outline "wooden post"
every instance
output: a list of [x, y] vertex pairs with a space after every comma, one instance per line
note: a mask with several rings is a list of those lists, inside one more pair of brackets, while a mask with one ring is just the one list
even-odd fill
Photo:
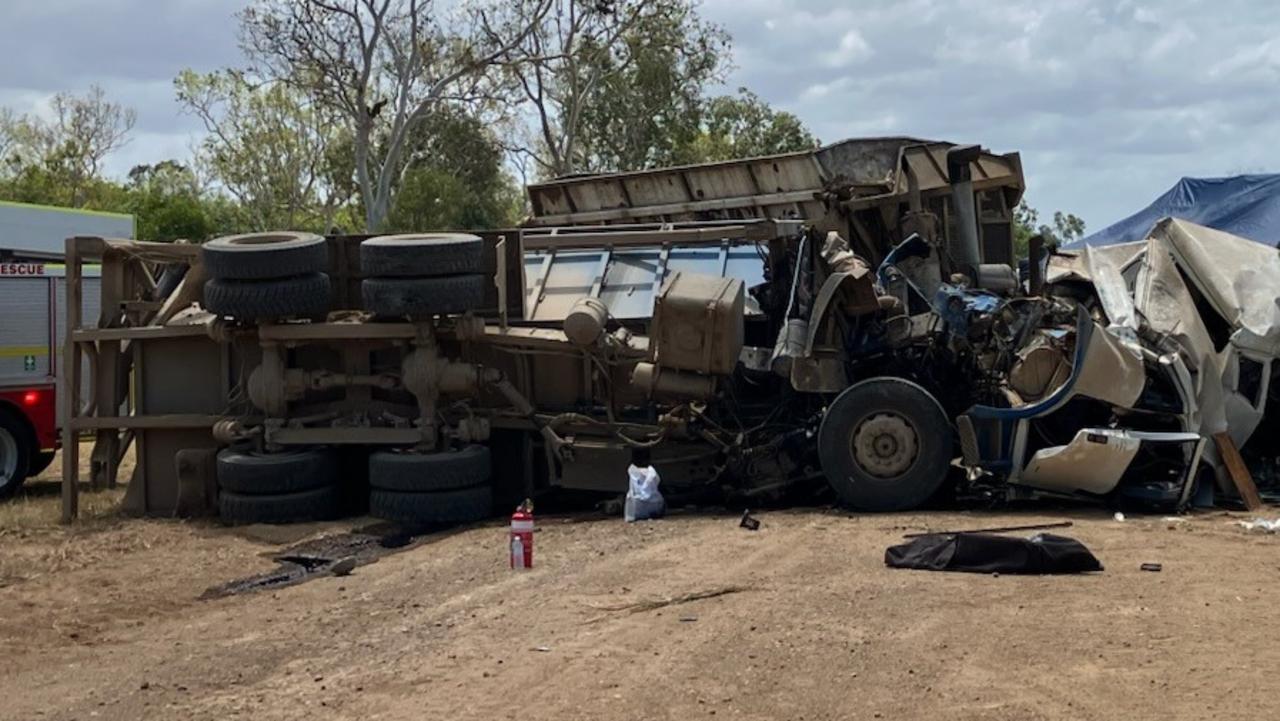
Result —
[[1228, 434], [1223, 432], [1213, 434], [1217, 448], [1231, 479], [1247, 510], [1254, 511], [1261, 509], [1263, 505], [1255, 484], [1247, 467], [1234, 443]]
[[[118, 416], [121, 403], [122, 345], [120, 341], [103, 340], [97, 344], [97, 361], [93, 366], [93, 404], [98, 415]], [[121, 310], [132, 275], [128, 258], [119, 253], [109, 251], [103, 252], [100, 313], [95, 325], [100, 328], [119, 327]], [[115, 488], [117, 463], [120, 443], [118, 431], [114, 429], [97, 431], [91, 455], [91, 485], [93, 489]]]
[[77, 238], [68, 238], [65, 243], [66, 265], [65, 277], [66, 291], [66, 301], [63, 349], [64, 394], [59, 400], [63, 410], [62, 451], [62, 523], [69, 524], [78, 517], [78, 500], [79, 442], [75, 423], [80, 406], [81, 352], [73, 337], [74, 331], [81, 325], [82, 305], [82, 267]]

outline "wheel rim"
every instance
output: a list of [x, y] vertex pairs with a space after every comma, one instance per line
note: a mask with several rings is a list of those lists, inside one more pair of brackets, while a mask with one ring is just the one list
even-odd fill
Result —
[[6, 429], [0, 427], [0, 487], [6, 486], [13, 481], [17, 474], [18, 452], [18, 446], [16, 438]]
[[879, 413], [868, 417], [859, 423], [851, 437], [851, 448], [855, 462], [874, 477], [888, 479], [903, 475], [914, 463], [918, 455], [919, 445], [915, 428], [907, 419], [895, 413]]

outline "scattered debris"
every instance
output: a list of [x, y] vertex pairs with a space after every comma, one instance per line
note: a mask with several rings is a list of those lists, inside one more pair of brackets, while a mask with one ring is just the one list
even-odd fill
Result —
[[1069, 521], [1040, 524], [1035, 524], [989, 528], [948, 531], [938, 531], [918, 532], [903, 534], [903, 538], [914, 538], [932, 535], [981, 534], [1001, 533], [1064, 528], [1073, 526], [1073, 522]]
[[1249, 531], [1262, 531], [1270, 533], [1280, 532], [1280, 518], [1272, 519], [1255, 518], [1253, 521], [1239, 521], [1238, 525]]
[[1147, 563], [1143, 563], [1139, 566], [1141, 571], [1152, 572], [1158, 572], [1162, 571], [1162, 564], [1158, 563], [1149, 562]]
[[699, 618], [695, 615], [689, 615], [685, 616], [680, 616], [679, 621], [683, 623], [687, 623], [696, 622]]
[[209, 599], [244, 593], [290, 586], [324, 575], [347, 576], [358, 566], [374, 562], [380, 557], [409, 546], [416, 532], [412, 534], [392, 524], [375, 524], [348, 533], [325, 536], [297, 544], [272, 557], [278, 564], [276, 569], [209, 588], [201, 595], [200, 599]]
[[1026, 539], [979, 533], [933, 534], [918, 537], [904, 544], [889, 547], [885, 553], [885, 562], [889, 567], [922, 570], [982, 573], [1044, 574], [1069, 574], [1103, 571], [1103, 566], [1085, 546], [1075, 539], [1043, 533]]
[[649, 451], [646, 447], [632, 450], [632, 462], [628, 469], [628, 491], [625, 497], [624, 508], [624, 519], [629, 522], [659, 518], [665, 514], [666, 503], [659, 489], [660, 477], [657, 469], [651, 465]]
[[332, 575], [340, 577], [349, 575], [357, 565], [355, 557], [345, 557], [332, 564], [329, 569]]
[[1113, 517], [1115, 521], [1119, 522], [1123, 522], [1127, 519], [1124, 513], [1118, 511], [1115, 512]]
[[[677, 596], [658, 599], [651, 599], [630, 603], [614, 605], [608, 605], [586, 604], [596, 610], [611, 612], [643, 613], [667, 607], [748, 591], [752, 589], [742, 586], [724, 586], [706, 590], [687, 593]], [[587, 622], [594, 622], [602, 619], [597, 618]]]
[[551, 647], [547, 646], [536, 646], [533, 650], [537, 652], [542, 652], [544, 653], [551, 652]]
[[760, 521], [751, 515], [749, 510], [744, 510], [738, 527], [744, 528], [751, 531], [755, 531], [759, 529], [761, 524]]
[[1220, 456], [1227, 469], [1228, 474], [1247, 510], [1254, 511], [1261, 509], [1263, 505], [1252, 477], [1230, 435], [1224, 432], [1220, 432], [1213, 435]]

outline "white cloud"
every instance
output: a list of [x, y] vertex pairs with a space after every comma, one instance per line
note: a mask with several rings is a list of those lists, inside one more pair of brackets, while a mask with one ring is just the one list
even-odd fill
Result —
[[829, 68], [843, 68], [868, 57], [872, 54], [872, 50], [866, 41], [856, 29], [850, 28], [841, 36], [836, 48], [823, 56], [824, 64]]
[[[1241, 167], [1280, 169], [1280, 105], [1280, 4], [1265, 0], [1222, 0], [1209, 4], [1187, 0], [1127, 0], [904, 0], [892, 3], [863, 0], [706, 0], [703, 11], [734, 34], [737, 69], [728, 86], [748, 86], [772, 103], [797, 114], [827, 142], [854, 135], [895, 133], [983, 144], [997, 151], [1020, 151], [1028, 178], [1028, 199], [1047, 212], [1059, 209], [1081, 214], [1095, 230], [1141, 208], [1184, 175], [1220, 175]], [[764, 18], [778, 18], [774, 31], [760, 31]], [[839, 53], [849, 36], [847, 63]]]

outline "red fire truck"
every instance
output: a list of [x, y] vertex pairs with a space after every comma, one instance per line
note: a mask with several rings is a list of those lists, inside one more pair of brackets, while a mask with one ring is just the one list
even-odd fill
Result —
[[[0, 499], [12, 495], [26, 478], [37, 475], [50, 464], [59, 445], [59, 423], [57, 399], [61, 372], [62, 321], [65, 316], [66, 297], [63, 266], [34, 262], [0, 262]], [[97, 320], [99, 298], [97, 268], [85, 268], [84, 317], [88, 323]]]

